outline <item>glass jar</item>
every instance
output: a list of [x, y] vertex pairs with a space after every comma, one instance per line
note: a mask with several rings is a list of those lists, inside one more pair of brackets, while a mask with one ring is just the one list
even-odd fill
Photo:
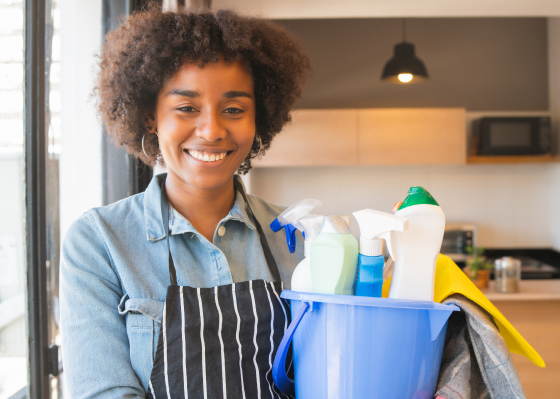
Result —
[[519, 283], [521, 276], [521, 260], [510, 257], [504, 257], [495, 261], [495, 269], [496, 291], [502, 293], [512, 293], [519, 292]]

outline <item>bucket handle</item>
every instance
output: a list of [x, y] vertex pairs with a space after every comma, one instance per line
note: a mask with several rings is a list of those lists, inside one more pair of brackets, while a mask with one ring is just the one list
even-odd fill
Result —
[[303, 302], [294, 318], [292, 320], [279, 346], [274, 360], [272, 372], [274, 383], [284, 394], [293, 395], [295, 394], [295, 384], [294, 380], [289, 378], [286, 373], [286, 359], [290, 344], [297, 328], [307, 311], [311, 308], [311, 304], [308, 302]]

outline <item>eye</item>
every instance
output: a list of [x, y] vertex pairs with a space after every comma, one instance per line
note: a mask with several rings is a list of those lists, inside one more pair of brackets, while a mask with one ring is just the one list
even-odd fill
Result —
[[186, 113], [190, 113], [198, 111], [193, 107], [191, 106], [187, 106], [185, 107], [181, 107], [177, 109], [179, 110]]
[[230, 108], [225, 109], [224, 112], [231, 114], [239, 114], [244, 112], [244, 110], [237, 108], [230, 107]]

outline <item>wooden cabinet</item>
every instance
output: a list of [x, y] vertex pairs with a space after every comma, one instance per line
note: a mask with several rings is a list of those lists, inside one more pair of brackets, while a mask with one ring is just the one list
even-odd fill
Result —
[[292, 113], [292, 122], [285, 127], [273, 141], [271, 147], [264, 157], [253, 161], [253, 167], [306, 166], [349, 165], [357, 165], [357, 147], [358, 133], [357, 126], [358, 112], [354, 109], [326, 109], [322, 110], [300, 110]]
[[527, 398], [552, 399], [558, 398], [560, 390], [560, 331], [560, 280], [556, 279], [549, 280], [521, 280], [519, 286], [521, 292], [504, 294], [495, 292], [495, 281], [490, 281], [489, 288], [481, 290], [484, 294], [499, 310], [545, 361], [546, 367], [541, 369], [528, 359], [516, 353], [511, 354]]
[[465, 110], [458, 108], [397, 108], [395, 109], [350, 109], [298, 110], [293, 113], [292, 121], [274, 140], [271, 148], [264, 157], [253, 162], [254, 167], [351, 165], [426, 164], [466, 164], [466, 133]]
[[466, 114], [464, 109], [454, 108], [425, 108], [396, 108], [394, 109], [364, 109], [359, 111], [358, 123], [359, 127], [359, 164], [366, 165], [411, 164], [415, 165], [436, 164], [466, 164]]

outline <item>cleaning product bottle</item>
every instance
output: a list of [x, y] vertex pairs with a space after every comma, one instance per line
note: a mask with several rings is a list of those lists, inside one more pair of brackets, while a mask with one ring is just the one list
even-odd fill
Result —
[[358, 242], [351, 233], [348, 225], [342, 217], [338, 215], [331, 215], [325, 217], [320, 231], [311, 244], [310, 259], [312, 282], [312, 293], [331, 294], [352, 295], [357, 266], [358, 256]]
[[404, 217], [408, 219], [408, 229], [401, 232], [397, 232], [396, 249], [398, 260], [395, 260], [391, 284], [388, 298], [430, 301], [434, 300], [434, 286], [436, 261], [441, 248], [445, 225], [445, 216], [439, 205], [426, 189], [419, 187], [411, 187], [405, 200], [398, 208], [395, 215]]
[[285, 230], [287, 243], [290, 253], [294, 253], [296, 245], [295, 232], [297, 229], [295, 222], [310, 213], [315, 208], [323, 204], [320, 200], [312, 199], [304, 199], [293, 204], [283, 212], [271, 223], [270, 228], [275, 232], [279, 232], [283, 227]]
[[291, 290], [301, 292], [312, 292], [312, 287], [311, 266], [310, 261], [311, 257], [310, 252], [312, 242], [319, 232], [323, 224], [324, 216], [312, 215], [308, 215], [298, 220], [295, 225], [299, 230], [303, 232], [304, 238], [304, 258], [297, 266], [292, 274], [291, 285]]
[[360, 296], [381, 297], [383, 281], [383, 270], [385, 265], [385, 261], [382, 253], [383, 249], [383, 238], [387, 241], [390, 257], [394, 260], [398, 260], [396, 247], [395, 232], [401, 232], [407, 229], [408, 225], [408, 220], [403, 217], [369, 209], [354, 212], [353, 214], [357, 220], [360, 227], [360, 245], [357, 275], [355, 289], [355, 295]]

